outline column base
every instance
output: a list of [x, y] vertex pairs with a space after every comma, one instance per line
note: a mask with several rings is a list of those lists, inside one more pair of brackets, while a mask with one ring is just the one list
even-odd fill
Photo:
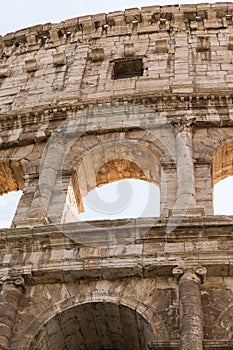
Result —
[[205, 216], [205, 211], [203, 207], [194, 207], [192, 208], [185, 208], [169, 209], [169, 213], [168, 211], [169, 216], [180, 217], [197, 217], [195, 216], [201, 217]]
[[41, 219], [35, 218], [28, 218], [22, 221], [13, 221], [12, 229], [13, 228], [28, 227], [32, 227], [42, 225], [48, 225], [50, 223], [47, 217], [43, 217], [45, 218], [39, 218]]

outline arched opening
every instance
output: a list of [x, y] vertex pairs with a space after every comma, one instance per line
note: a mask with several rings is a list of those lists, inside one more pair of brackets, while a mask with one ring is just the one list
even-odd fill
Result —
[[0, 197], [0, 228], [10, 228], [16, 211], [19, 201], [22, 195], [22, 191], [18, 190], [20, 191], [13, 191], [8, 193], [1, 196]]
[[148, 217], [158, 217], [160, 214], [160, 193], [159, 186], [153, 184], [145, 181], [132, 179], [118, 181], [98, 187], [91, 191], [83, 200], [84, 208], [84, 212], [79, 214], [79, 219], [80, 221], [112, 219], [131, 218]]
[[1, 160], [0, 163], [0, 228], [10, 228], [15, 213], [20, 199], [22, 195], [22, 191], [24, 186], [24, 170], [20, 163], [20, 161], [16, 160]]
[[215, 215], [233, 215], [233, 202], [232, 198], [233, 194], [233, 176], [228, 176], [228, 177], [218, 182], [214, 187], [214, 211]]
[[98, 302], [94, 303], [87, 303], [70, 308], [57, 314], [47, 322], [35, 337], [31, 346], [30, 350], [113, 350], [135, 350], [148, 349], [148, 343], [155, 340], [152, 328], [145, 318], [134, 309], [121, 305], [108, 302], [102, 303]]
[[232, 199], [233, 191], [233, 142], [225, 144], [217, 149], [214, 155], [213, 162], [213, 172], [212, 176], [213, 182], [213, 195], [214, 215], [233, 215], [233, 203]]
[[[66, 205], [63, 216], [63, 222], [95, 220], [148, 217], [158, 217], [160, 214], [160, 191], [159, 187], [160, 173], [160, 168], [158, 162], [152, 161], [149, 167], [143, 167], [135, 161], [123, 158], [115, 158], [104, 163], [98, 168], [93, 165], [93, 157], [88, 156], [76, 169], [69, 186], [67, 196]], [[83, 183], [82, 178], [83, 174], [87, 174], [85, 184], [85, 189], [82, 187]], [[93, 171], [96, 167], [97, 171]]]

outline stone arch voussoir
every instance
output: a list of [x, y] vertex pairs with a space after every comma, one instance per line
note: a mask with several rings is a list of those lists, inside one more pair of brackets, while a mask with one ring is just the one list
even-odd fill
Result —
[[77, 307], [84, 304], [93, 303], [111, 303], [117, 305], [121, 305], [135, 311], [150, 325], [157, 340], [168, 340], [168, 335], [166, 327], [164, 323], [155, 313], [152, 306], [146, 304], [132, 297], [125, 295], [121, 296], [114, 294], [109, 295], [104, 293], [99, 293], [96, 295], [78, 295], [75, 297], [71, 297], [61, 300], [51, 307], [44, 310], [38, 315], [34, 318], [25, 331], [24, 336], [19, 344], [19, 349], [29, 350], [33, 350], [33, 342], [37, 334], [42, 331], [45, 324], [54, 317], [58, 314], [71, 308]]

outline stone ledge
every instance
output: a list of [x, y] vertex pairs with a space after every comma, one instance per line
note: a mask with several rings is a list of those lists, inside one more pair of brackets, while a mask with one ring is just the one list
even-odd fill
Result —
[[[233, 126], [233, 118], [230, 118], [228, 113], [225, 117], [226, 112], [226, 108], [232, 108], [233, 100], [233, 93], [229, 89], [225, 91], [221, 91], [217, 94], [194, 93], [190, 95], [185, 93], [167, 94], [156, 95], [150, 92], [145, 94], [137, 93], [123, 96], [112, 96], [96, 99], [84, 99], [80, 100], [79, 98], [66, 98], [65, 101], [59, 100], [55, 103], [47, 105], [34, 106], [34, 108], [17, 109], [4, 113], [0, 112], [1, 130], [3, 131], [13, 129], [16, 124], [25, 126], [30, 125], [37, 124], [41, 122], [50, 121], [60, 119], [61, 121], [67, 118], [66, 113], [70, 113], [77, 112], [86, 108], [89, 107], [103, 106], [109, 104], [124, 105], [127, 103], [136, 105], [140, 104], [158, 112], [171, 111], [177, 112], [180, 118], [183, 114], [185, 115], [187, 109], [193, 109], [193, 114], [195, 114], [195, 110], [199, 108], [196, 127], [212, 126]], [[209, 108], [218, 108], [220, 115], [218, 120], [215, 118], [207, 120], [206, 115], [206, 111]], [[221, 115], [221, 107], [223, 111]]]
[[[219, 238], [232, 240], [233, 220], [233, 216], [217, 215], [211, 216], [184, 216], [182, 220], [172, 233], [166, 234], [166, 227], [169, 221], [169, 218], [156, 217], [157, 218], [148, 218], [109, 220], [102, 220], [82, 222], [77, 222], [62, 224], [51, 224], [28, 227], [23, 227], [7, 229], [7, 228], [0, 229], [0, 242], [6, 239], [17, 240], [22, 234], [24, 238], [41, 237], [48, 235], [55, 238], [64, 239], [68, 233], [73, 234], [80, 232], [93, 235], [101, 233], [105, 234], [110, 229], [121, 232], [120, 231], [125, 228], [132, 229], [135, 233], [139, 234], [141, 229], [144, 233], [147, 227], [147, 235], [137, 239], [138, 244], [141, 239], [145, 241], [156, 240], [161, 240], [165, 242], [174, 241], [185, 241], [188, 237], [191, 239], [205, 239], [209, 240]], [[218, 228], [221, 232], [215, 232]], [[190, 232], [186, 232], [188, 227]]]
[[[232, 340], [228, 341], [217, 341], [219, 340], [214, 341], [204, 340], [203, 344], [204, 346], [204, 350], [228, 350], [233, 349], [233, 342]], [[148, 345], [150, 350], [171, 350], [176, 349], [174, 350], [179, 350], [179, 342], [177, 341], [166, 341], [162, 342], [150, 342]]]
[[93, 39], [101, 37], [112, 36], [135, 32], [142, 33], [152, 31], [157, 32], [184, 26], [190, 30], [198, 28], [198, 23], [202, 22], [205, 28], [226, 28], [232, 24], [233, 3], [218, 3], [214, 4], [205, 4], [205, 11], [202, 4], [162, 6], [152, 6], [142, 7], [141, 10], [137, 8], [127, 9], [124, 11], [117, 11], [107, 14], [98, 14], [74, 18], [53, 24], [49, 23], [42, 25], [38, 25], [7, 34], [0, 38], [0, 47], [5, 47], [16, 46], [16, 52], [26, 52], [52, 43], [77, 42], [81, 39], [93, 37]]
[[[232, 256], [233, 246], [232, 239], [233, 217], [231, 217], [231, 222], [221, 217], [187, 218], [186, 222], [182, 222], [178, 228], [167, 236], [165, 230], [166, 220], [160, 220], [148, 230], [148, 221], [153, 219], [139, 219], [136, 226], [134, 220], [123, 220], [97, 222], [91, 226], [84, 223], [77, 223], [62, 225], [44, 225], [32, 228], [8, 229], [0, 230], [1, 277], [7, 276], [11, 273], [11, 269], [19, 271], [25, 278], [28, 284], [67, 282], [82, 279], [88, 280], [125, 278], [129, 276], [144, 278], [171, 278], [173, 269], [185, 257], [186, 264], [193, 266], [202, 265], [207, 268], [207, 278], [212, 277], [233, 277], [233, 263]], [[126, 234], [129, 229], [131, 241], [106, 244], [106, 239], [115, 235], [118, 239], [122, 233]], [[81, 240], [72, 240], [76, 234], [81, 235]], [[66, 234], [69, 229], [69, 236]]]

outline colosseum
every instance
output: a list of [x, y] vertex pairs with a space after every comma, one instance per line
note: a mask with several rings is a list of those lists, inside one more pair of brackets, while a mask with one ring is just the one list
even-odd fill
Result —
[[[196, 350], [233, 349], [233, 217], [214, 214], [213, 197], [215, 184], [233, 174], [233, 3], [218, 3], [174, 6], [151, 6], [69, 19], [57, 24], [48, 23], [20, 30], [0, 37], [0, 194], [23, 190], [11, 228], [0, 230], [0, 350]], [[151, 184], [159, 188], [160, 196], [159, 214], [152, 217], [127, 218], [81, 221], [78, 216], [85, 211], [84, 200], [88, 193], [103, 186], [124, 179], [133, 179]], [[157, 199], [151, 197], [149, 205]]]

